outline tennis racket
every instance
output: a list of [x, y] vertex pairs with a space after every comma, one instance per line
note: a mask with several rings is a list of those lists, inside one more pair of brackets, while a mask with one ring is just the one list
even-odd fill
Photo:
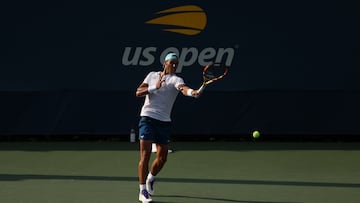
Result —
[[213, 64], [206, 65], [203, 70], [203, 82], [201, 86], [198, 90], [199, 94], [201, 94], [204, 90], [206, 86], [216, 81], [221, 79], [227, 75], [229, 67], [224, 64], [220, 63], [211, 63]]

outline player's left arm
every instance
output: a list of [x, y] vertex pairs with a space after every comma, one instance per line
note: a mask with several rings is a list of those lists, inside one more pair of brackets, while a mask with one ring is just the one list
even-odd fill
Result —
[[140, 84], [138, 88], [136, 90], [136, 95], [137, 97], [141, 97], [145, 96], [149, 93], [148, 90], [148, 84], [144, 83]]

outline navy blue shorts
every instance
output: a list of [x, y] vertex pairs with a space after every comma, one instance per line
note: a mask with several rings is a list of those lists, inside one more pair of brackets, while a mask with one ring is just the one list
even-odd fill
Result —
[[139, 122], [139, 138], [140, 140], [151, 141], [158, 144], [167, 144], [171, 141], [170, 140], [171, 122], [165, 122], [161, 121], [148, 117], [141, 117], [140, 121]]

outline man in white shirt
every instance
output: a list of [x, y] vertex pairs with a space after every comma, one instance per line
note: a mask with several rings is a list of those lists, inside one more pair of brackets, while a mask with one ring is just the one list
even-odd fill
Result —
[[[186, 96], [196, 97], [199, 96], [199, 92], [186, 86], [182, 78], [175, 74], [178, 63], [178, 56], [174, 53], [169, 53], [165, 58], [163, 71], [154, 72], [150, 72], [136, 91], [136, 96], [139, 97], [145, 96], [145, 101], [140, 114], [141, 118], [139, 122], [140, 155], [140, 159], [138, 167], [139, 183], [140, 186], [139, 201], [143, 202], [151, 202], [152, 200], [151, 195], [155, 194], [153, 186], [155, 181], [155, 178], [162, 168], [167, 160], [170, 139], [171, 117], [172, 108], [179, 91]], [[151, 154], [152, 143], [156, 143], [156, 158], [153, 162], [149, 171], [149, 162]]]

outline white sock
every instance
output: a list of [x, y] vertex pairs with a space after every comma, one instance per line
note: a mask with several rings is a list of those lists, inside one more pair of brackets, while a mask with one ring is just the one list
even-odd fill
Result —
[[153, 181], [156, 177], [157, 176], [154, 176], [150, 171], [147, 177], [147, 178], [149, 181]]
[[141, 184], [139, 185], [140, 191], [141, 193], [141, 191], [146, 189], [146, 184]]

